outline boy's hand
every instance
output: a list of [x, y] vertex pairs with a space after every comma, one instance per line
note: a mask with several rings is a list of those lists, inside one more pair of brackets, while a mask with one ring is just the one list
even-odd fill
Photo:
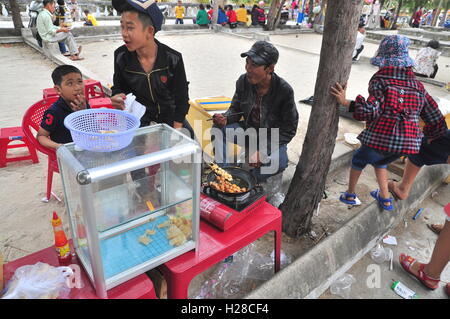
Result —
[[346, 93], [347, 83], [342, 86], [340, 83], [336, 83], [334, 87], [331, 87], [331, 94], [336, 97], [337, 102], [341, 105], [348, 107], [350, 106], [350, 101], [346, 99]]
[[65, 32], [66, 33], [70, 31], [67, 27], [64, 26], [59, 29], [61, 33], [62, 32]]
[[70, 105], [73, 111], [77, 111], [81, 110], [86, 109], [86, 100], [83, 94], [78, 94], [74, 101], [70, 102]]
[[183, 123], [181, 122], [174, 121], [173, 124], [173, 128], [176, 129], [181, 129], [183, 127]]
[[112, 106], [116, 109], [123, 110], [125, 109], [125, 105], [124, 102], [126, 98], [126, 95], [122, 93], [121, 93], [114, 95], [111, 99]]

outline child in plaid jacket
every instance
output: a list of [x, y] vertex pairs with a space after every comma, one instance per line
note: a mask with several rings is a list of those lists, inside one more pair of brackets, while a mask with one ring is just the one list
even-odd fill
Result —
[[[362, 171], [368, 163], [374, 166], [379, 188], [371, 193], [383, 209], [388, 210], [394, 209], [388, 190], [387, 165], [391, 162], [403, 155], [415, 154], [419, 153], [423, 135], [432, 140], [440, 137], [446, 133], [447, 128], [444, 117], [438, 108], [438, 105], [416, 78], [412, 70], [413, 61], [408, 54], [409, 39], [403, 36], [394, 35], [383, 38], [376, 57], [371, 59], [371, 63], [380, 67], [379, 71], [372, 77], [369, 83], [369, 96], [367, 100], [359, 94], [354, 101], [346, 100], [345, 95], [346, 86], [342, 86], [338, 83], [330, 90], [339, 103], [348, 107], [356, 120], [366, 121], [366, 127], [358, 137], [362, 145], [354, 154], [350, 174], [348, 190], [340, 196], [340, 201], [352, 205], [361, 205], [360, 201], [356, 195], [355, 188]], [[425, 126], [422, 131], [419, 126], [419, 118], [423, 119]]]

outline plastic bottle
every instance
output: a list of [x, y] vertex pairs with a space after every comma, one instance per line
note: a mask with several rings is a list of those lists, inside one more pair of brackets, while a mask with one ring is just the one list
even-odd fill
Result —
[[400, 282], [398, 281], [394, 281], [391, 287], [398, 295], [405, 299], [418, 299], [419, 297], [415, 292], [410, 289]]
[[55, 239], [55, 246], [57, 254], [58, 259], [61, 264], [66, 264], [70, 263], [72, 255], [71, 254], [69, 243], [66, 237], [62, 224], [61, 220], [58, 216], [54, 210], [53, 214], [52, 223]]

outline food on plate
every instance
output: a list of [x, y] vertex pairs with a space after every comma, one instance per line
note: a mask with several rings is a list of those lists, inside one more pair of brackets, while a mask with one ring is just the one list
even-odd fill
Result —
[[248, 188], [243, 187], [239, 187], [238, 185], [231, 183], [228, 181], [222, 176], [216, 176], [216, 181], [218, 182], [210, 182], [210, 186], [219, 191], [229, 193], [239, 193], [246, 192]]
[[171, 223], [170, 220], [167, 220], [167, 221], [158, 225], [157, 228], [162, 228], [170, 226]]
[[154, 235], [156, 232], [156, 230], [152, 229], [147, 229], [145, 232], [146, 235]]
[[153, 240], [151, 239], [146, 236], [146, 234], [143, 235], [139, 237], [139, 242], [144, 245], [146, 246]]
[[171, 225], [168, 229], [166, 233], [169, 240], [169, 243], [173, 246], [179, 246], [183, 244], [187, 241], [187, 239], [184, 233], [175, 225]]
[[187, 238], [190, 238], [192, 235], [192, 221], [189, 219], [188, 219], [181, 217], [171, 217], [171, 220], [172, 224], [179, 228]]

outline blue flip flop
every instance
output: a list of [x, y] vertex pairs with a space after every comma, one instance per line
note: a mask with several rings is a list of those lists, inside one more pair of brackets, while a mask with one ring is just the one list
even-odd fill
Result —
[[[394, 201], [390, 198], [385, 198], [381, 197], [379, 193], [380, 193], [379, 189], [377, 189], [371, 192], [370, 193], [371, 196], [378, 201], [379, 205], [385, 210], [390, 211], [394, 210], [394, 207], [392, 203]], [[385, 205], [385, 203], [389, 203], [389, 206]]]
[[[352, 194], [347, 192], [343, 192], [340, 197], [339, 200], [344, 203], [350, 205], [358, 206], [361, 205], [361, 201], [359, 199], [356, 194]], [[354, 197], [351, 200], [347, 199], [349, 197]]]

